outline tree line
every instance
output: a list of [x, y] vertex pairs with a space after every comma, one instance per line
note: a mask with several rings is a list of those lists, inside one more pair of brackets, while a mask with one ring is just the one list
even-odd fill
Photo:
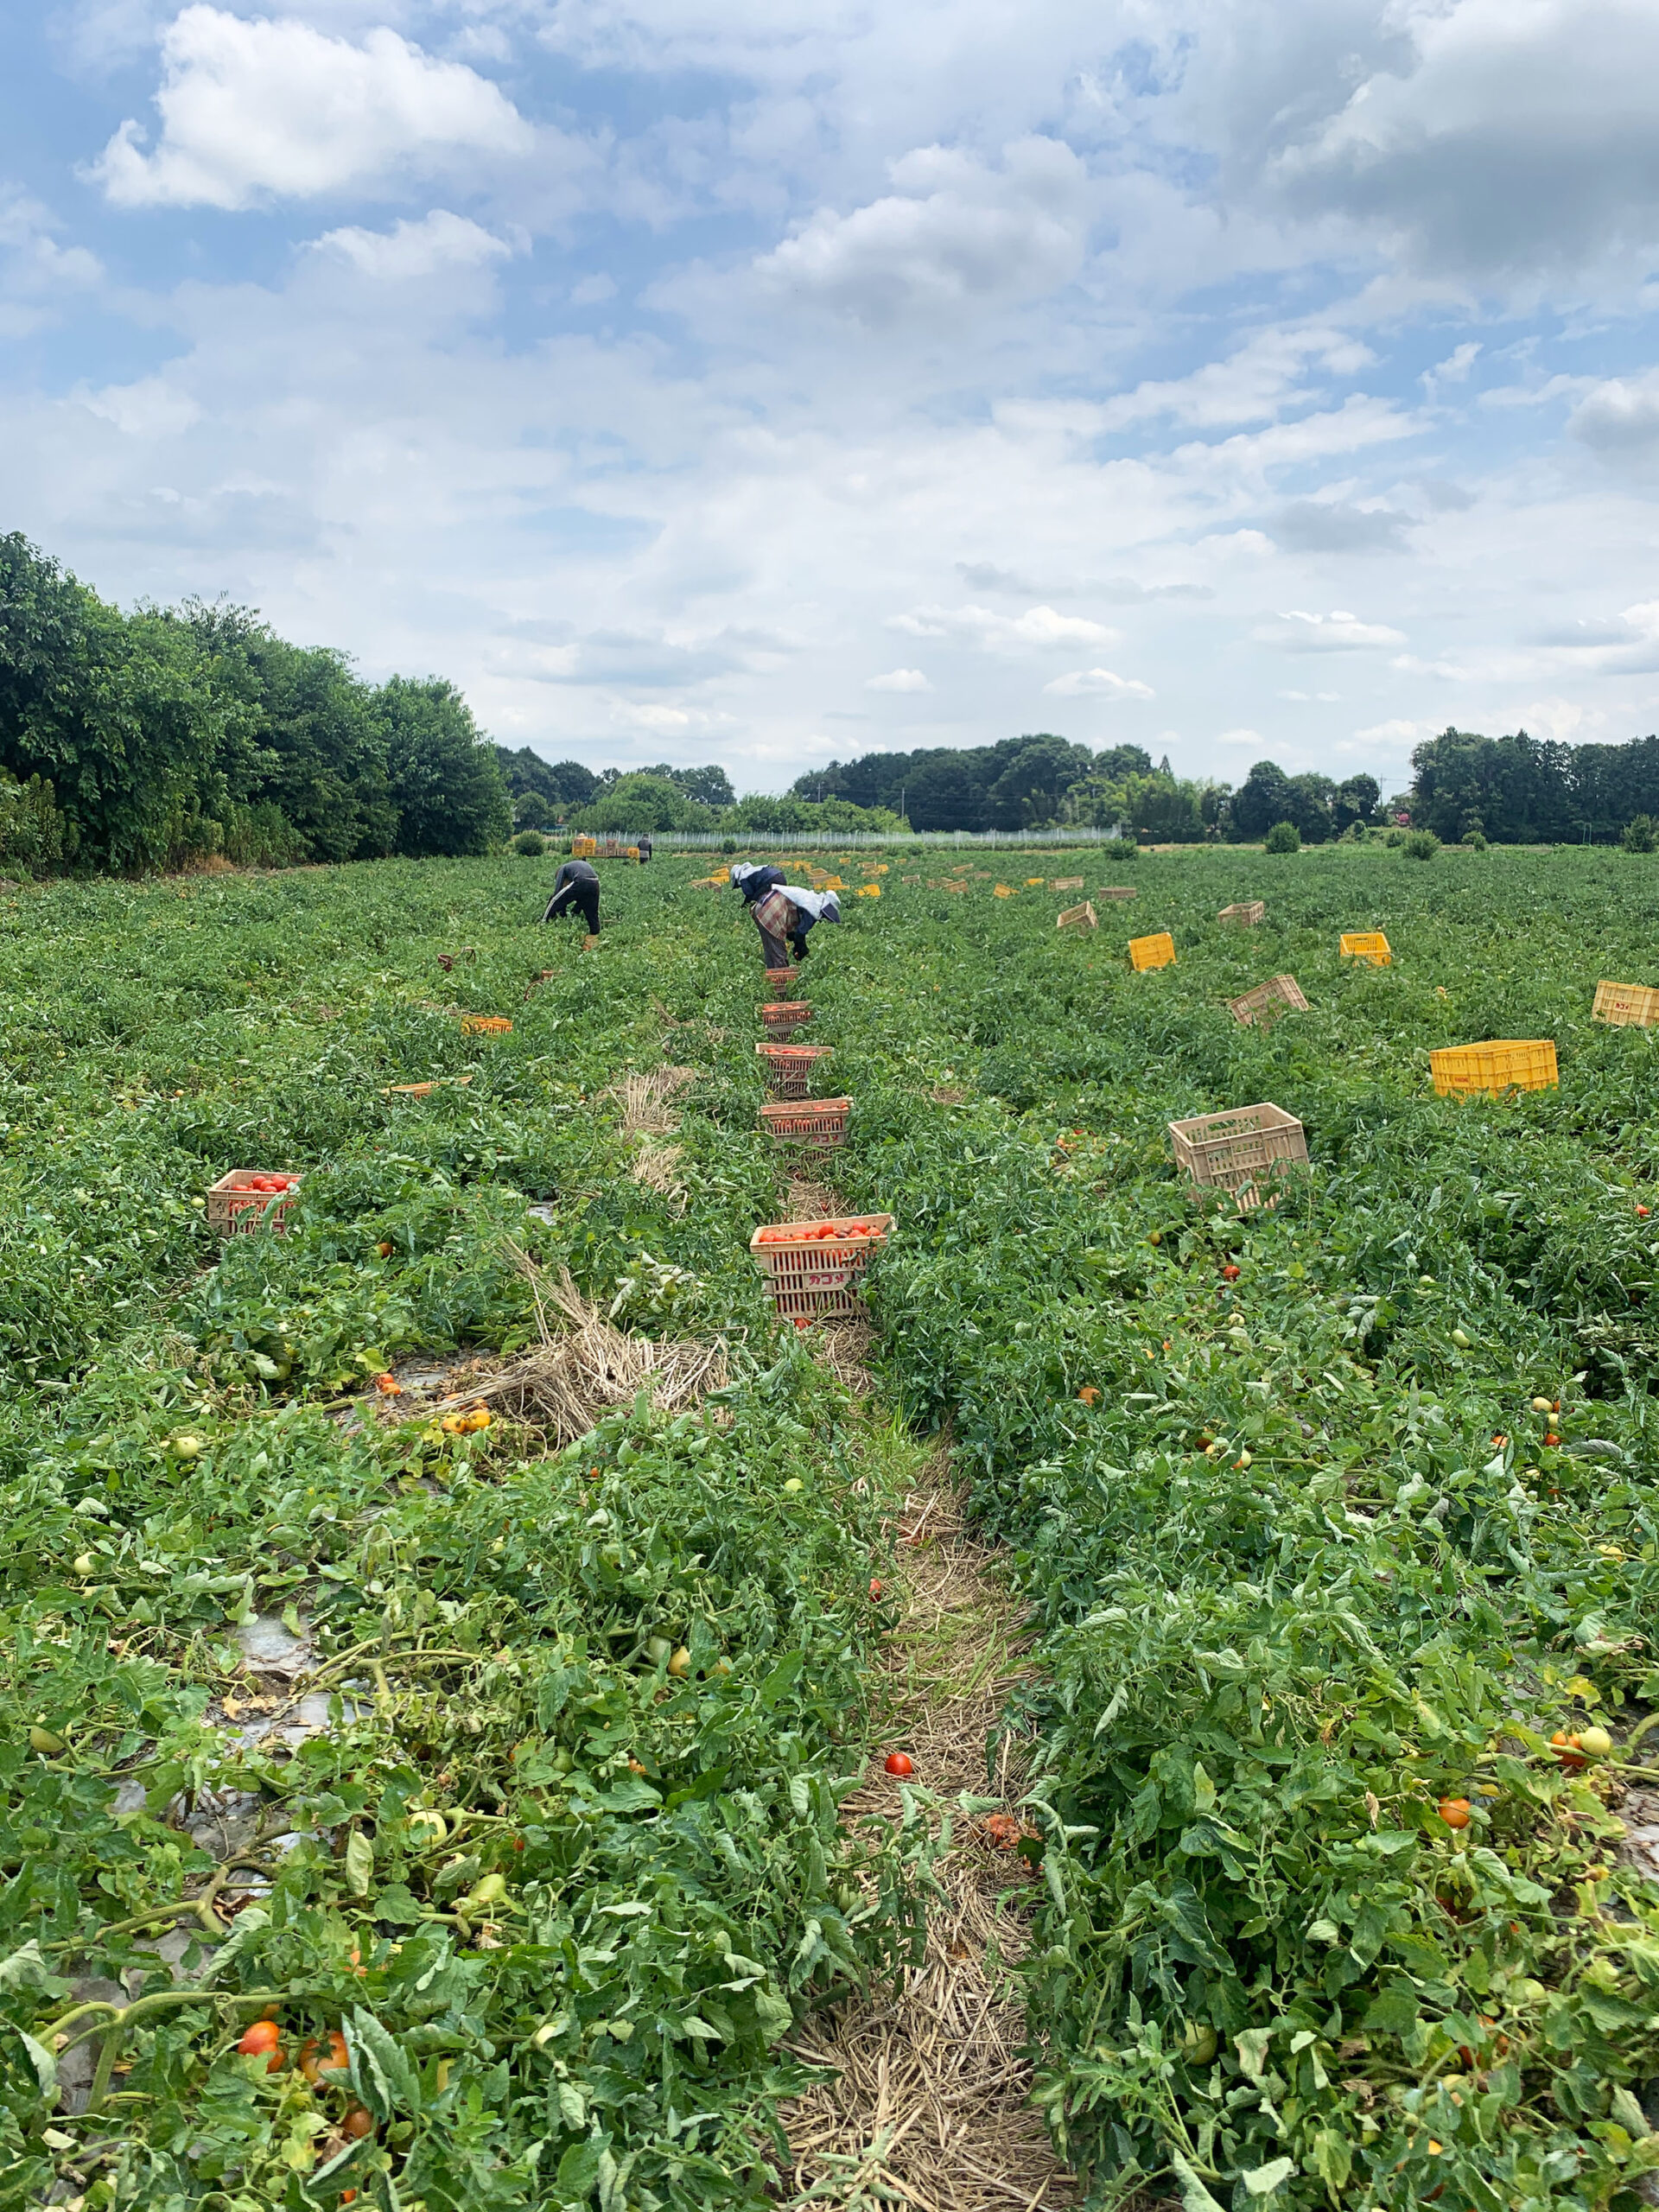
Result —
[[278, 865], [404, 855], [481, 854], [499, 844], [512, 827], [509, 798], [498, 760], [456, 689], [436, 676], [365, 683], [338, 651], [289, 644], [250, 609], [193, 601], [175, 608], [117, 609], [16, 533], [0, 537], [0, 864], [37, 874], [60, 868], [136, 874], [213, 862]]

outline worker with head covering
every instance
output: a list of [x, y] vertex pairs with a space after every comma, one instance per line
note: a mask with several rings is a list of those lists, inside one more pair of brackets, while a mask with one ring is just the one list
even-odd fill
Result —
[[580, 912], [586, 920], [589, 936], [599, 934], [600, 881], [595, 870], [586, 859], [571, 858], [561, 866], [542, 918], [544, 923]]
[[732, 880], [750, 908], [760, 938], [766, 966], [774, 969], [786, 967], [791, 957], [798, 962], [807, 956], [806, 933], [820, 921], [840, 923], [841, 912], [834, 893], [821, 893], [785, 882], [781, 869], [738, 863], [731, 868]]

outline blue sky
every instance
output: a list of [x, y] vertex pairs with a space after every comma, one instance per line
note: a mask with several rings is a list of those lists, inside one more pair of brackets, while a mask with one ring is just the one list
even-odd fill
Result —
[[289, 10], [130, 0], [25, 8], [0, 10], [0, 524], [22, 529], [118, 600], [229, 594], [298, 639], [345, 648], [366, 671], [449, 674], [499, 740], [599, 765], [721, 760], [741, 788], [775, 789], [833, 756], [1052, 729], [1096, 746], [1137, 741], [1187, 772], [1238, 781], [1255, 758], [1404, 783], [1411, 745], [1443, 726], [1614, 741], [1659, 728], [1658, 3], [1614, 0], [302, 0]]

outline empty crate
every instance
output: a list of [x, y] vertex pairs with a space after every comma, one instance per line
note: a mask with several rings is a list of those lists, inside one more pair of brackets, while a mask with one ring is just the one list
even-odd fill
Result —
[[1351, 932], [1340, 935], [1339, 948], [1341, 957], [1358, 959], [1379, 966], [1391, 965], [1391, 949], [1385, 935], [1380, 932]]
[[1062, 911], [1057, 918], [1056, 929], [1093, 930], [1097, 926], [1097, 916], [1091, 902], [1086, 900]]
[[1265, 919], [1265, 902], [1261, 900], [1232, 903], [1219, 911], [1218, 918], [1222, 922], [1253, 927]]
[[1604, 981], [1598, 984], [1592, 1007], [1592, 1018], [1599, 1021], [1617, 1026], [1652, 1026], [1659, 1018], [1659, 989]]
[[1307, 1001], [1294, 977], [1281, 974], [1227, 1002], [1236, 1021], [1244, 1026], [1269, 1025], [1280, 1014], [1290, 1010], [1307, 1011]]
[[1274, 1186], [1289, 1173], [1309, 1164], [1304, 1128], [1297, 1118], [1270, 1103], [1262, 1103], [1242, 1109], [1188, 1118], [1168, 1125], [1177, 1164], [1196, 1186], [1224, 1189], [1232, 1195], [1241, 1212], [1272, 1198]]
[[1128, 944], [1128, 953], [1134, 969], [1138, 971], [1154, 969], [1176, 962], [1176, 952], [1172, 936], [1167, 932], [1160, 932], [1131, 939]]
[[1510, 1090], [1531, 1090], [1557, 1086], [1559, 1081], [1555, 1046], [1551, 1040], [1497, 1040], [1440, 1050], [1430, 1053], [1430, 1066], [1436, 1094], [1445, 1096], [1479, 1091], [1497, 1094]]

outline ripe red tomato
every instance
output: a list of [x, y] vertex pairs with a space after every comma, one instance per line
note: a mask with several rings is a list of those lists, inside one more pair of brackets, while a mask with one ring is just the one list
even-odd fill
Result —
[[341, 2133], [349, 2138], [360, 2140], [372, 2133], [374, 2124], [372, 2115], [363, 2107], [355, 2107], [346, 2114], [341, 2123]]
[[874, 1600], [878, 1600], [882, 1597], [883, 1583], [880, 1578], [871, 1578], [868, 1587], [870, 1598]]
[[254, 2022], [247, 2029], [235, 2047], [239, 2055], [268, 2057], [267, 2073], [281, 2071], [284, 2063], [278, 2025], [273, 2020], [261, 2019]]
[[885, 1770], [888, 1775], [899, 1777], [907, 1777], [913, 1773], [913, 1763], [909, 1755], [901, 1751], [889, 1753], [885, 1763]]
[[1224, 1281], [1230, 1282], [1238, 1280], [1242, 1271], [1237, 1265], [1230, 1263], [1223, 1268], [1221, 1271]]

